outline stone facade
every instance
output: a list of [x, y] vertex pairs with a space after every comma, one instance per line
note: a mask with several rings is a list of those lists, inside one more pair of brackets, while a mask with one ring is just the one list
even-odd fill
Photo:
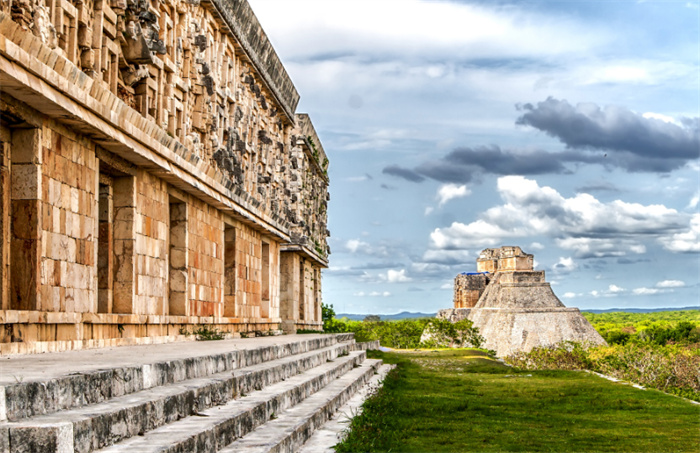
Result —
[[0, 0], [0, 304], [0, 354], [171, 341], [186, 338], [182, 334], [204, 324], [231, 334], [321, 327], [321, 269], [327, 267], [328, 158], [308, 116], [295, 113], [299, 95], [246, 0], [64, 0]]
[[471, 320], [485, 339], [484, 348], [496, 350], [498, 356], [505, 356], [520, 351], [529, 351], [535, 347], [552, 345], [565, 341], [574, 341], [591, 344], [603, 344], [604, 340], [576, 308], [568, 308], [558, 299], [545, 279], [545, 271], [534, 271], [534, 256], [525, 253], [518, 247], [507, 246], [496, 249], [487, 249], [481, 252], [477, 260], [477, 273], [461, 274], [455, 279], [454, 308], [438, 311], [438, 317], [455, 322], [465, 319]]

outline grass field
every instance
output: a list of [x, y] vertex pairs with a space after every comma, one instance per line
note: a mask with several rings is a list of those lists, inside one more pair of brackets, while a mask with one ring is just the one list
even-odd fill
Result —
[[380, 451], [405, 452], [524, 451], [582, 452], [603, 451], [642, 452], [697, 452], [700, 444], [700, 406], [654, 390], [638, 390], [628, 385], [614, 383], [585, 372], [561, 371], [534, 371], [520, 372], [488, 357], [480, 351], [458, 349], [439, 351], [372, 353], [388, 363], [395, 363], [399, 366], [389, 376], [380, 392], [365, 403], [364, 413], [353, 420], [351, 434], [336, 450], [341, 452]]

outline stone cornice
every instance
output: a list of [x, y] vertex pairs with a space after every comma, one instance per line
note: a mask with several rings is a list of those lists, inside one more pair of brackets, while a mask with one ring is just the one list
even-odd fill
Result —
[[202, 4], [211, 4], [235, 37], [245, 54], [260, 74], [266, 85], [282, 108], [290, 123], [294, 124], [294, 114], [299, 101], [300, 97], [295, 87], [247, 0], [203, 0]]

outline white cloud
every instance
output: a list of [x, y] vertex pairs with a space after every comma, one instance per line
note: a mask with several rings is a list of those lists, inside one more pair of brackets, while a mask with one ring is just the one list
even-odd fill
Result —
[[[372, 2], [371, 15], [353, 0], [335, 0], [331, 2], [321, 2], [314, 0], [251, 0], [254, 11], [266, 28], [274, 31], [273, 41], [282, 53], [296, 59], [319, 55], [363, 55], [367, 58], [387, 58], [402, 53], [409, 57], [429, 56], [433, 62], [446, 58], [494, 58], [566, 55], [572, 52], [583, 52], [608, 40], [610, 36], [602, 30], [593, 30], [564, 16], [544, 16], [524, 9], [500, 7], [488, 8], [479, 5], [447, 2], [426, 2], [418, 0], [385, 0]], [[440, 64], [430, 63], [425, 70], [428, 77], [439, 77], [443, 71]], [[297, 16], [299, 11], [304, 11], [304, 20], [288, 20]]]
[[435, 229], [430, 236], [432, 248], [441, 249], [455, 249], [491, 246], [510, 239], [544, 234], [555, 239], [559, 247], [575, 251], [577, 257], [604, 257], [646, 253], [645, 243], [651, 238], [657, 238], [668, 249], [674, 251], [700, 251], [700, 214], [692, 218], [690, 231], [679, 234], [690, 219], [689, 215], [662, 205], [645, 205], [617, 200], [605, 203], [586, 193], [580, 193], [568, 199], [551, 187], [540, 187], [536, 181], [519, 176], [505, 176], [498, 179], [497, 187], [504, 204], [490, 208], [481, 214], [479, 219], [468, 224], [454, 222], [450, 227]]
[[575, 271], [578, 267], [578, 266], [571, 257], [563, 258], [565, 257], [560, 257], [558, 262], [552, 267], [555, 272], [566, 272], [564, 273]]
[[367, 181], [372, 179], [371, 175], [366, 174], [362, 176], [347, 177], [345, 181], [352, 182], [362, 182]]
[[700, 252], [700, 214], [697, 213], [692, 216], [688, 230], [684, 232], [669, 235], [660, 239], [666, 249], [673, 252]]
[[366, 242], [362, 241], [358, 239], [351, 239], [346, 242], [345, 248], [352, 253], [356, 253], [359, 251], [365, 251], [370, 248], [370, 244]]
[[662, 114], [652, 112], [648, 112], [641, 115], [645, 118], [650, 119], [655, 119], [663, 121], [663, 122], [673, 124], [683, 128], [685, 127], [682, 122], [679, 121], [675, 118]]
[[450, 200], [467, 196], [471, 194], [471, 192], [466, 185], [446, 184], [441, 186], [438, 190], [436, 197], [439, 202], [439, 206], [443, 206]]
[[614, 294], [622, 293], [626, 291], [625, 289], [613, 284], [610, 284], [608, 290], [609, 293]]
[[657, 294], [663, 292], [663, 290], [661, 289], [655, 288], [639, 287], [641, 288], [636, 288], [632, 290], [633, 294], [638, 295], [652, 295]]
[[390, 269], [384, 274], [381, 273], [379, 277], [389, 283], [398, 283], [409, 282], [413, 280], [406, 275], [406, 269], [396, 270]]
[[426, 207], [424, 213], [425, 216], [427, 216], [431, 214], [434, 210], [434, 208], [432, 207]]
[[546, 247], [544, 245], [538, 242], [534, 242], [529, 245], [529, 249], [536, 251], [542, 250]]
[[697, 208], [699, 203], [700, 203], [700, 191], [697, 191], [693, 196], [689, 202], [687, 206], [687, 209], [695, 209]]
[[570, 299], [578, 297], [579, 295], [575, 293], [571, 292], [565, 292], [562, 297], [565, 298]]
[[505, 239], [526, 236], [529, 232], [523, 229], [517, 230], [507, 230], [483, 220], [478, 220], [467, 225], [459, 222], [454, 222], [449, 228], [437, 228], [430, 235], [431, 242], [434, 247], [440, 249], [457, 249], [475, 247], [480, 248], [497, 245]]
[[678, 288], [686, 286], [685, 282], [678, 280], [665, 280], [657, 283], [656, 286], [658, 288]]

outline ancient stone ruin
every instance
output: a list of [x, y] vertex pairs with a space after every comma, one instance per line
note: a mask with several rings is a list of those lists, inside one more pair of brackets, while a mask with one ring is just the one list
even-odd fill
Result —
[[507, 246], [496, 249], [484, 249], [477, 258], [477, 273], [462, 273], [455, 278], [454, 295], [454, 308], [439, 310], [438, 317], [455, 322], [465, 318], [471, 320], [486, 340], [483, 347], [495, 350], [498, 356], [506, 356], [519, 351], [528, 352], [535, 347], [553, 345], [565, 341], [573, 341], [592, 344], [604, 344], [604, 340], [576, 308], [568, 308], [558, 299], [545, 279], [545, 271], [534, 271], [533, 255], [524, 253], [519, 247]]
[[321, 270], [327, 266], [328, 158], [308, 116], [296, 113], [299, 95], [246, 0], [0, 0], [0, 354], [170, 341], [203, 324], [229, 334], [317, 328], [321, 325]]

